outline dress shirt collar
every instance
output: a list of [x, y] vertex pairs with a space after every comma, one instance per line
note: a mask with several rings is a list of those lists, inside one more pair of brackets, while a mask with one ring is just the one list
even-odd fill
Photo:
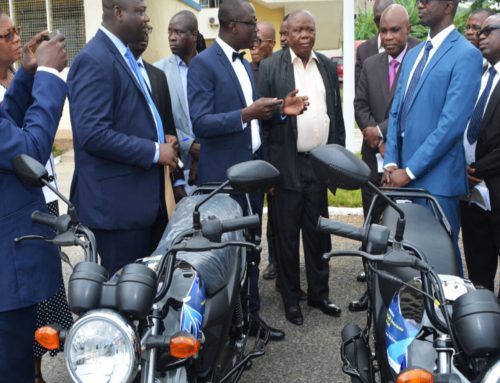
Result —
[[382, 53], [385, 52], [385, 48], [382, 45], [382, 43], [380, 33], [378, 33], [377, 36], [377, 45], [378, 53]]
[[139, 59], [136, 60], [139, 67], [141, 67], [145, 68], [145, 66], [141, 55], [139, 58]]
[[[495, 69], [497, 73], [495, 76], [499, 75], [500, 73], [500, 61], [498, 62], [493, 66]], [[485, 72], [486, 75], [489, 75], [489, 69], [490, 69], [492, 65], [489, 63], [488, 62], [488, 66]]]
[[[290, 51], [291, 59], [291, 63], [293, 64], [296, 59], [301, 60], [295, 53], [293, 50], [293, 49], [288, 50]], [[311, 54], [308, 60], [307, 64], [309, 64], [313, 59], [317, 61], [318, 63], [318, 59], [314, 52], [315, 51], [311, 51]]]
[[390, 65], [391, 61], [395, 59], [397, 61], [401, 64], [406, 53], [408, 48], [408, 45], [406, 45], [406, 46], [400, 54], [395, 58], [391, 57], [393, 56], [388, 55], [388, 61]]
[[123, 57], [125, 57], [126, 49], [127, 51], [127, 46], [115, 35], [110, 31], [103, 26], [101, 25], [99, 28], [112, 42], [118, 50]]
[[188, 68], [188, 66], [180, 56], [174, 54], [175, 59], [177, 63], [178, 67], [183, 67]]
[[429, 34], [428, 37], [426, 41], [431, 41], [432, 45], [432, 49], [435, 53], [439, 48], [440, 46], [448, 36], [455, 28], [455, 27], [452, 23], [451, 25], [447, 27], [441, 31], [432, 38], [431, 39]]
[[233, 61], [233, 57], [232, 59], [233, 52], [239, 53], [239, 52], [232, 48], [232, 47], [219, 37], [218, 38], [217, 36], [216, 41], [222, 49], [224, 53], [228, 59], [231, 64]]

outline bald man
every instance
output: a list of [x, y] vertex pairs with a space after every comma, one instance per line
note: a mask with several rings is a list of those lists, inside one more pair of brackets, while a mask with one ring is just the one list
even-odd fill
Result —
[[307, 299], [309, 305], [321, 309], [326, 315], [339, 316], [342, 310], [329, 300], [329, 266], [321, 256], [331, 248], [330, 236], [319, 233], [314, 229], [320, 216], [328, 217], [327, 189], [325, 185], [319, 182], [312, 170], [309, 155], [311, 150], [329, 143], [345, 144], [345, 132], [341, 106], [337, 68], [331, 60], [313, 50], [316, 34], [316, 26], [314, 18], [309, 11], [301, 10], [290, 13], [287, 22], [288, 40], [289, 48], [277, 52], [261, 63], [259, 77], [259, 90], [262, 96], [282, 98], [295, 87], [299, 89], [299, 94], [309, 96], [310, 106], [301, 116], [264, 122], [266, 151], [269, 161], [278, 168], [282, 176], [281, 181], [276, 187], [273, 203], [273, 216], [275, 222], [278, 251], [279, 284], [284, 304], [286, 319], [296, 325], [303, 325], [303, 317], [299, 304], [300, 292], [299, 242], [301, 230], [303, 240], [308, 284]]
[[272, 55], [274, 47], [276, 43], [275, 34], [276, 34], [274, 26], [269, 21], [258, 22], [257, 26], [258, 30], [256, 39], [250, 51], [252, 61], [251, 62], [252, 69], [254, 74], [255, 81], [258, 82], [259, 65], [261, 61]]
[[[356, 89], [354, 104], [356, 121], [363, 134], [363, 142], [361, 150], [362, 158], [369, 166], [371, 170], [370, 181], [379, 186], [383, 171], [382, 166], [384, 145], [388, 122], [388, 114], [396, 85], [400, 67], [407, 50], [415, 46], [415, 39], [408, 41], [411, 28], [408, 13], [402, 5], [392, 4], [382, 14], [380, 21], [380, 39], [385, 51], [370, 57], [365, 60]], [[372, 191], [364, 186], [362, 192], [363, 210], [365, 217], [369, 209], [373, 195]], [[360, 299], [353, 301], [349, 304], [349, 311], [361, 311], [367, 308], [367, 297], [365, 293]], [[381, 212], [381, 207], [379, 206], [373, 211], [373, 220], [377, 220]]]

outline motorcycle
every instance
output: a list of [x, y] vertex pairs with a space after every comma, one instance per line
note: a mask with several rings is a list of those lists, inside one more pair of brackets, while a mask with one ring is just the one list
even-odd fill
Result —
[[[477, 289], [468, 281], [459, 277], [451, 236], [451, 229], [436, 199], [424, 190], [387, 188], [382, 191], [369, 181], [370, 171], [367, 165], [346, 149], [337, 145], [329, 145], [311, 151], [311, 160], [317, 176], [329, 186], [354, 190], [366, 184], [375, 194], [363, 227], [359, 228], [350, 224], [319, 218], [317, 230], [362, 242], [359, 251], [334, 251], [324, 255], [325, 260], [340, 256], [362, 257], [365, 265], [369, 301], [366, 324], [363, 329], [352, 322], [342, 329], [341, 355], [343, 372], [350, 376], [352, 383], [393, 382], [471, 382], [498, 383], [500, 379], [500, 307], [494, 294], [489, 290]], [[382, 202], [386, 205], [379, 223], [372, 223], [372, 215], [376, 205]], [[423, 207], [423, 200], [432, 208]], [[375, 351], [372, 355], [372, 341]], [[411, 203], [417, 199], [420, 203]]]
[[[109, 279], [106, 270], [98, 264], [95, 238], [91, 231], [79, 222], [76, 210], [69, 200], [55, 191], [68, 206], [68, 214], [57, 217], [35, 211], [32, 216], [32, 221], [53, 227], [56, 234], [54, 238], [31, 236], [16, 238], [17, 242], [27, 240], [42, 240], [60, 246], [80, 246], [84, 251], [86, 259], [75, 266], [68, 282], [68, 301], [72, 312], [79, 316], [72, 328], [66, 332], [55, 326], [47, 326], [37, 330], [36, 339], [47, 349], [56, 349], [64, 341], [66, 367], [74, 382], [139, 382], [143, 383], [192, 382], [238, 382], [249, 361], [264, 354], [270, 332], [263, 322], [251, 317], [248, 311], [247, 250], [261, 251], [251, 239], [250, 230], [260, 225], [259, 215], [252, 213], [249, 205], [249, 216], [243, 216], [241, 206], [228, 195], [234, 192], [245, 193], [249, 203], [248, 193], [266, 189], [277, 182], [280, 174], [273, 166], [263, 161], [251, 161], [232, 166], [227, 172], [228, 180], [220, 185], [211, 185], [201, 189], [208, 193], [186, 197], [178, 205], [157, 248], [151, 256], [125, 266]], [[31, 186], [47, 186], [47, 174], [43, 166], [28, 156], [22, 155], [12, 161], [15, 172], [24, 183]], [[253, 347], [247, 343], [250, 325], [258, 329]]]

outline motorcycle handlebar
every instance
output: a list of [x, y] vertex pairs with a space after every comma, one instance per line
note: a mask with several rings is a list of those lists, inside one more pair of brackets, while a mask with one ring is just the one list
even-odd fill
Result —
[[324, 217], [320, 217], [317, 224], [317, 230], [346, 238], [352, 239], [358, 241], [363, 241], [364, 235], [364, 228], [359, 228], [353, 225], [337, 221], [330, 220]]
[[55, 229], [56, 227], [57, 221], [57, 217], [53, 215], [46, 213], [38, 211], [34, 211], [31, 216], [32, 222], [37, 223], [51, 227]]
[[258, 215], [254, 213], [254, 215], [238, 218], [221, 221], [221, 225], [222, 233], [234, 231], [242, 229], [248, 229], [257, 228], [260, 224], [260, 220]]

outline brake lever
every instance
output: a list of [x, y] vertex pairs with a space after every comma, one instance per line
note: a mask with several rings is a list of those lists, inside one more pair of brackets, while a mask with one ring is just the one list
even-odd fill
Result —
[[27, 240], [41, 240], [46, 242], [50, 242], [51, 241], [50, 239], [43, 236], [37, 235], [25, 235], [27, 236], [18, 237], [14, 238], [14, 241], [16, 244]]

